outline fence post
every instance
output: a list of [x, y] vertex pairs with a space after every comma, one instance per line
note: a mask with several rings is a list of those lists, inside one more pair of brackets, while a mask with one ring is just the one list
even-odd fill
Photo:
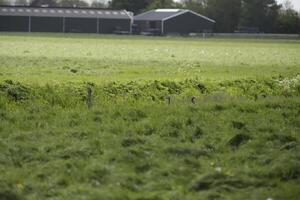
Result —
[[171, 103], [171, 98], [172, 97], [168, 96], [166, 98], [168, 104], [170, 105]]
[[196, 97], [192, 97], [191, 102], [194, 104], [196, 104]]
[[92, 91], [91, 87], [88, 87], [87, 90], [87, 105], [89, 109], [91, 109], [93, 105], [92, 92]]

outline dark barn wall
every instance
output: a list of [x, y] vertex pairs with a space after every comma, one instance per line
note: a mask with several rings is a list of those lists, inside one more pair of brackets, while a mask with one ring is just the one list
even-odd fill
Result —
[[0, 31], [15, 32], [28, 32], [29, 30], [29, 17], [27, 16], [0, 16]]
[[31, 31], [34, 32], [63, 32], [63, 18], [55, 17], [31, 17]]
[[173, 33], [185, 34], [192, 33], [197, 33], [205, 31], [212, 31], [213, 29], [214, 23], [207, 20], [189, 12], [178, 16], [165, 21], [164, 24], [164, 34]]
[[134, 24], [136, 24], [139, 28], [141, 32], [148, 32], [149, 30], [154, 28], [157, 29], [161, 30], [162, 27], [161, 26], [162, 22], [160, 21], [135, 21]]
[[129, 32], [130, 31], [131, 21], [128, 19], [99, 19], [99, 32], [102, 33], [106, 34], [110, 33], [114, 33], [114, 31], [125, 31]]
[[140, 32], [146, 32], [148, 29], [147, 22], [145, 21], [134, 21], [134, 25], [135, 23], [139, 29]]
[[97, 19], [93, 18], [65, 18], [65, 32], [82, 33], [97, 33]]

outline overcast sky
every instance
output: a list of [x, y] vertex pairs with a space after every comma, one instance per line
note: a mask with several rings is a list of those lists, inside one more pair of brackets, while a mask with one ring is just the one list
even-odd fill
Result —
[[[294, 7], [294, 9], [298, 10], [299, 12], [300, 10], [300, 0], [290, 0], [292, 3]], [[286, 1], [287, 0], [276, 0], [280, 3], [282, 3]]]

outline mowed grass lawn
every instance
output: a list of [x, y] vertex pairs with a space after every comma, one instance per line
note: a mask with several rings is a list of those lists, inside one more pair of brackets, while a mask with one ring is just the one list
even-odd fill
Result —
[[[245, 199], [260, 200], [300, 200], [300, 40], [219, 39], [151, 37], [72, 34], [40, 34], [0, 33], [0, 200], [38, 200], [42, 199], [65, 200], [237, 200]], [[92, 95], [87, 95], [87, 88], [91, 89]]]
[[209, 81], [233, 80], [245, 78], [262, 78], [276, 76], [291, 76], [300, 71], [300, 40], [253, 40], [231, 39], [171, 38], [160, 38], [124, 36], [73, 35], [49, 34], [9, 34], [1, 33], [0, 38], [0, 80], [9, 79], [32, 83], [60, 82], [73, 81], [89, 81], [99, 83], [113, 81], [160, 80], [181, 80], [189, 78], [198, 78]]

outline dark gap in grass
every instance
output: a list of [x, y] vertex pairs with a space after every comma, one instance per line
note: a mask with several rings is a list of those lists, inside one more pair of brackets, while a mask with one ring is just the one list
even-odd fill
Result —
[[210, 174], [204, 175], [197, 180], [191, 185], [190, 190], [198, 191], [198, 192], [212, 189], [224, 191], [229, 190], [232, 188], [238, 189], [242, 189], [250, 187], [258, 187], [256, 188], [262, 187], [267, 185], [262, 182], [263, 181], [258, 181], [246, 180], [243, 178], [236, 176], [229, 176], [223, 173], [212, 173], [214, 174]]
[[127, 139], [123, 139], [122, 143], [121, 143], [123, 147], [128, 147], [137, 145], [142, 144], [146, 143], [144, 142], [146, 141], [139, 138], [125, 138]]
[[244, 133], [240, 133], [238, 134], [237, 134], [231, 138], [228, 142], [228, 145], [233, 149], [237, 149], [240, 145], [244, 144], [250, 140], [251, 138], [250, 136]]
[[242, 122], [236, 121], [232, 121], [232, 124], [233, 128], [238, 129], [242, 129], [246, 128], [246, 124]]

